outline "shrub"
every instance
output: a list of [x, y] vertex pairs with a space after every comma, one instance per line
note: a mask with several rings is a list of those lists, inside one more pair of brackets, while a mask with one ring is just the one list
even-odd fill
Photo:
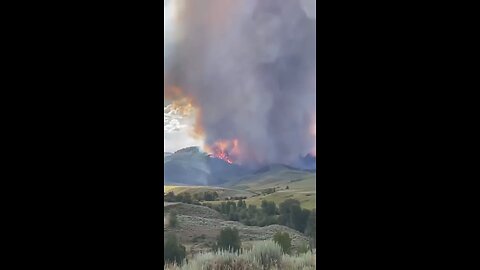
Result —
[[240, 270], [262, 270], [262, 267], [255, 261], [250, 261], [247, 257], [243, 255], [225, 251], [219, 251], [214, 253], [201, 253], [196, 255], [193, 259], [189, 260], [188, 264], [184, 264], [181, 268], [174, 266], [170, 266], [164, 269], [175, 270], [204, 270], [208, 269], [221, 270], [231, 270], [235, 269]]
[[239, 208], [243, 208], [246, 209], [247, 207], [245, 201], [244, 201], [241, 199], [240, 199], [237, 204], [238, 209]]
[[170, 191], [171, 192], [169, 192], [165, 195], [164, 196], [164, 201], [170, 202], [174, 202], [176, 198], [175, 199], [175, 195], [174, 193]]
[[264, 241], [253, 246], [252, 250], [246, 254], [250, 261], [255, 261], [262, 265], [263, 269], [269, 269], [280, 264], [282, 257], [282, 250], [279, 245], [272, 241]]
[[239, 250], [241, 246], [241, 243], [238, 230], [234, 228], [226, 228], [221, 230], [220, 234], [218, 237], [217, 242], [216, 249], [221, 250], [225, 250], [232, 251], [234, 252]]
[[316, 269], [316, 264], [315, 255], [313, 255], [310, 251], [306, 253], [296, 256], [292, 256], [284, 255], [282, 258], [282, 269], [297, 270], [312, 270]]
[[291, 239], [288, 233], [277, 232], [274, 236], [273, 239], [282, 249], [283, 253], [288, 254], [290, 254], [291, 250]]
[[266, 189], [265, 189], [261, 191], [262, 195], [267, 195], [273, 193], [275, 193], [276, 189], [274, 188], [268, 188]]
[[175, 211], [171, 211], [169, 217], [169, 221], [168, 226], [172, 228], [176, 227], [178, 224], [177, 216]]
[[207, 191], [208, 192], [205, 192], [203, 196], [205, 201], [215, 201], [219, 196], [217, 192], [215, 191], [211, 192]]
[[310, 251], [310, 247], [306, 244], [304, 244], [300, 246], [297, 249], [297, 253], [298, 255], [303, 254], [304, 254]]
[[266, 226], [278, 223], [277, 218], [273, 216], [259, 215], [257, 217], [257, 225], [260, 226]]
[[[192, 198], [191, 194], [188, 192], [184, 192], [183, 194], [183, 198], [182, 202], [188, 204], [192, 204], [193, 201]], [[182, 195], [181, 193], [180, 195]]]
[[269, 216], [272, 216], [276, 214], [277, 210], [276, 204], [273, 202], [269, 202], [265, 200], [262, 200], [261, 207], [264, 213]]
[[171, 234], [167, 236], [167, 240], [164, 245], [164, 263], [172, 263], [181, 264], [184, 259], [186, 256], [186, 250], [184, 246], [179, 243], [175, 235]]
[[281, 256], [281, 247], [272, 241], [265, 241], [255, 244], [252, 250], [244, 251], [237, 253], [222, 251], [196, 254], [192, 259], [180, 266], [176, 265], [164, 265], [164, 269], [171, 270], [231, 270], [260, 270], [285, 269], [294, 270], [315, 269], [315, 256], [310, 252], [300, 255], [295, 256], [285, 255]]
[[[266, 226], [274, 224], [284, 225], [294, 229], [302, 233], [307, 233], [306, 230], [308, 227], [307, 221], [314, 225], [315, 221], [315, 214], [312, 215], [310, 210], [302, 209], [298, 200], [288, 199], [285, 202], [281, 203], [279, 208], [275, 203], [264, 200], [261, 203], [260, 209], [253, 205], [249, 205], [247, 206], [245, 200], [240, 200], [236, 203], [233, 201], [222, 202], [219, 204], [214, 205], [205, 203], [203, 205], [220, 212], [227, 220], [238, 221], [248, 226]], [[311, 224], [309, 227], [315, 229]]]
[[279, 209], [280, 216], [279, 217], [279, 224], [287, 226], [301, 232], [304, 232], [307, 225], [307, 221], [310, 215], [310, 211], [306, 209], [301, 209], [299, 200], [292, 199], [288, 199], [281, 203]]
[[312, 245], [312, 247], [316, 247], [316, 209], [313, 209], [311, 212], [307, 222], [307, 224], [305, 232], [306, 235], [311, 237]]

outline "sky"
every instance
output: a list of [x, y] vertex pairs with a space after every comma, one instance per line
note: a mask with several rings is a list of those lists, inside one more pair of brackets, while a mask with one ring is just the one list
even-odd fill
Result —
[[195, 121], [195, 114], [193, 108], [191, 110], [180, 108], [170, 101], [165, 99], [164, 104], [164, 152], [174, 152], [185, 147], [196, 146], [203, 147], [203, 140], [192, 135]]

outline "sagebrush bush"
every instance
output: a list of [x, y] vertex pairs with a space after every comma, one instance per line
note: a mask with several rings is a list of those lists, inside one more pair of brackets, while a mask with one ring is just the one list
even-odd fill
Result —
[[236, 251], [240, 249], [241, 245], [241, 241], [239, 235], [239, 231], [235, 228], [226, 228], [222, 229], [219, 236], [218, 235], [217, 243], [215, 248], [219, 250]]
[[288, 233], [287, 232], [283, 233], [282, 232], [278, 232], [274, 235], [273, 239], [282, 249], [283, 253], [290, 254], [291, 250], [291, 239]]
[[198, 254], [192, 259], [187, 262], [189, 263], [184, 262], [184, 264], [180, 267], [176, 265], [166, 265], [163, 269], [174, 270], [262, 270], [261, 265], [254, 261], [249, 261], [249, 259], [243, 254], [234, 253], [225, 251], [219, 251], [214, 253], [202, 253]]
[[316, 269], [316, 266], [315, 255], [309, 251], [303, 254], [299, 254], [298, 256], [292, 256], [284, 255], [282, 258], [282, 269], [300, 270], [309, 269]]
[[168, 222], [168, 226], [172, 228], [178, 227], [177, 226], [178, 224], [177, 215], [175, 211], [172, 211], [169, 215]]
[[246, 254], [251, 261], [256, 261], [260, 264], [266, 269], [270, 269], [273, 266], [280, 264], [282, 257], [282, 248], [278, 244], [273, 241], [264, 241], [254, 245], [252, 249]]
[[300, 245], [297, 249], [297, 254], [300, 254], [298, 255], [306, 253], [309, 251], [311, 251], [311, 247], [310, 249], [309, 245], [305, 244]]
[[181, 245], [178, 240], [175, 234], [171, 234], [167, 235], [167, 240], [164, 244], [164, 258], [165, 262], [170, 263], [174, 263], [179, 264], [185, 259], [186, 255], [186, 250], [185, 246]]
[[281, 247], [273, 241], [264, 241], [254, 245], [251, 250], [245, 250], [238, 252], [221, 251], [196, 254], [188, 263], [184, 260], [182, 265], [172, 264], [163, 266], [165, 270], [255, 270], [300, 269], [315, 269], [315, 256], [310, 252], [297, 256], [282, 255]]

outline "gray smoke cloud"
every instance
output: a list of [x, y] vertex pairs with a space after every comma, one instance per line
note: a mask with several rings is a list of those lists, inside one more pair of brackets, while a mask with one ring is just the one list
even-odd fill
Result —
[[166, 84], [181, 87], [185, 93], [193, 98], [201, 111], [201, 120], [207, 145], [222, 139], [238, 139], [241, 152], [239, 162], [274, 163], [288, 163], [312, 151], [315, 146], [315, 140], [310, 131], [316, 108], [316, 17], [314, 0], [248, 0], [242, 1], [214, 0], [192, 1], [172, 0], [165, 2], [165, 7], [175, 1], [178, 19], [175, 28], [175, 44], [169, 47], [166, 69]]

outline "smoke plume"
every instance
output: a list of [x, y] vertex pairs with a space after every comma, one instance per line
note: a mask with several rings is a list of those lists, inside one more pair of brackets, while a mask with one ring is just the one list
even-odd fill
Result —
[[166, 57], [165, 68], [166, 86], [180, 87], [183, 93], [193, 100], [201, 115], [198, 119], [207, 145], [212, 145], [221, 140], [238, 140], [238, 156], [236, 160], [241, 163], [288, 163], [307, 153], [312, 153], [315, 147], [315, 137], [310, 129], [314, 123], [316, 88], [316, 23], [315, 0], [234, 0], [205, 0], [201, 1], [181, 0], [165, 1], [164, 8], [170, 10], [169, 16], [173, 18], [165, 29]]

